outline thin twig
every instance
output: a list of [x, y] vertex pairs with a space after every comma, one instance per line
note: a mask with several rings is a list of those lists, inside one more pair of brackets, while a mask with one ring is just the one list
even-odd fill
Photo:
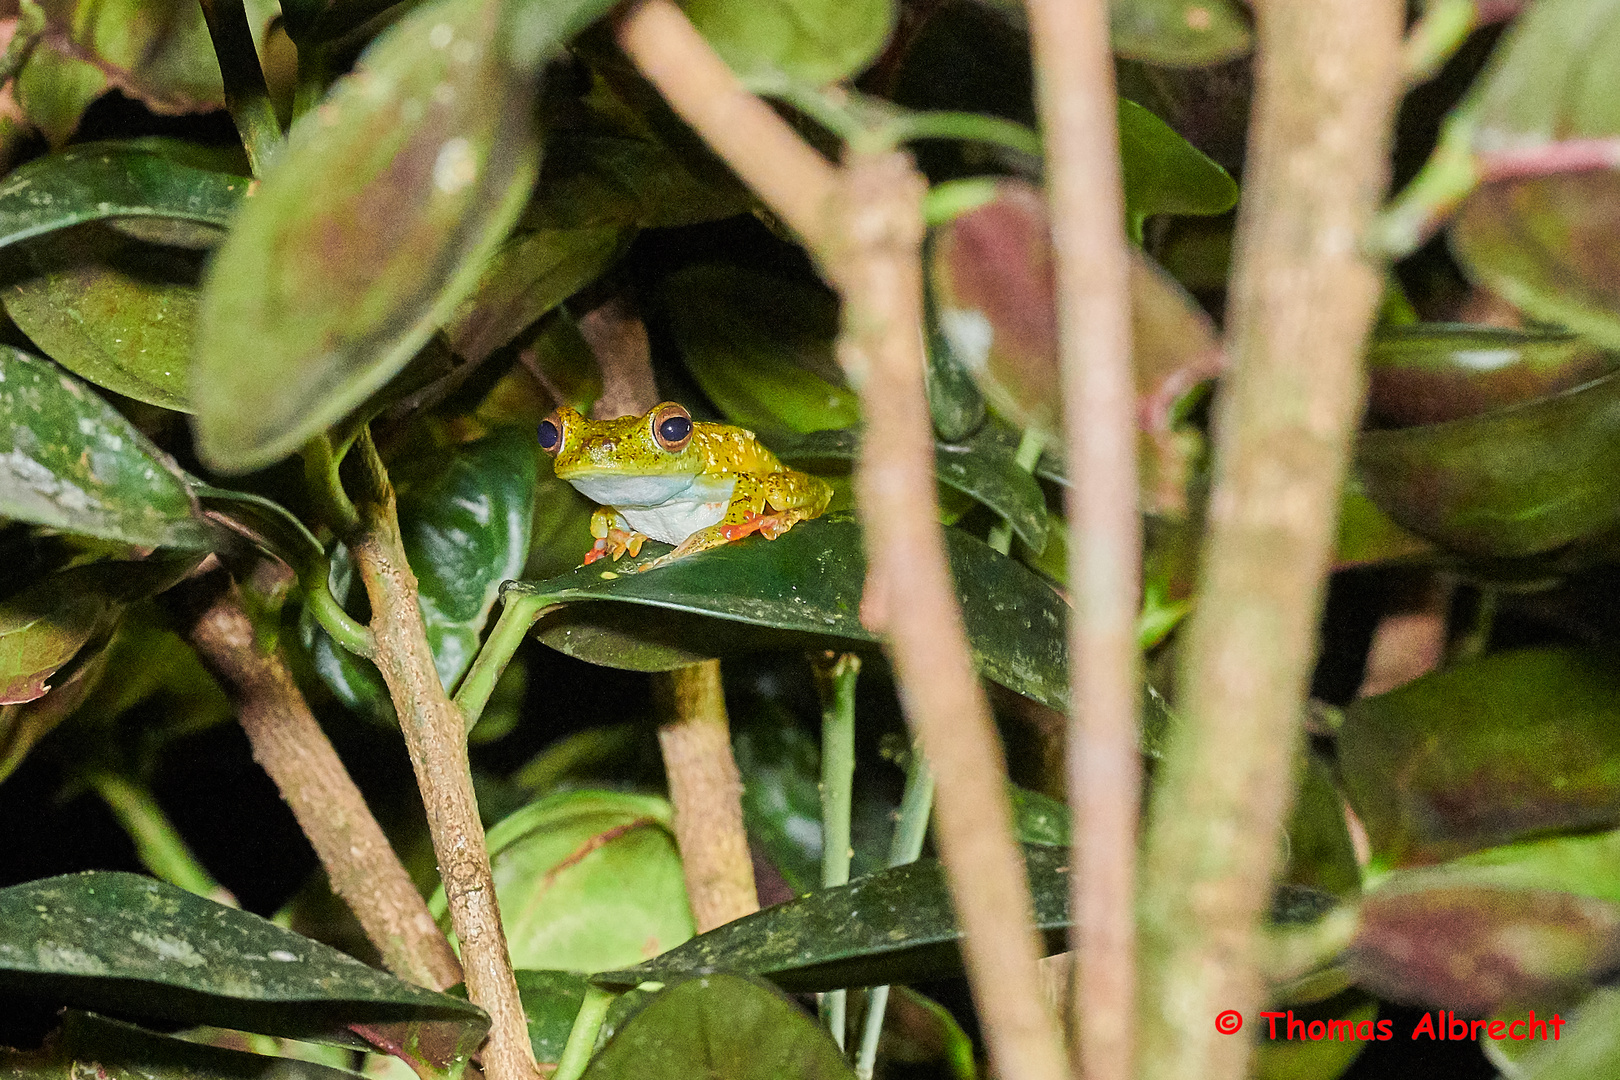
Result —
[[1129, 279], [1113, 68], [1106, 0], [1032, 0], [1028, 7], [1044, 138], [1058, 316], [1067, 459], [1072, 478], [1065, 501], [1073, 541], [1069, 547], [1071, 704], [1068, 783], [1076, 851], [1071, 883], [1076, 958], [1072, 1024], [1078, 1048], [1078, 1074], [1088, 1080], [1123, 1080], [1133, 1074], [1135, 977], [1134, 887], [1140, 783], [1137, 731], [1138, 684], [1136, 634], [1141, 556]]
[[[851, 862], [851, 814], [856, 757], [855, 738], [855, 689], [861, 664], [859, 656], [852, 653], [836, 654], [829, 652], [815, 663], [816, 679], [822, 700], [821, 793], [823, 848], [821, 885], [825, 888], [848, 884]], [[846, 1046], [847, 991], [840, 989], [823, 993], [820, 1004], [821, 1019], [841, 1050]]]
[[1215, 470], [1197, 606], [1184, 630], [1179, 723], [1156, 775], [1142, 896], [1141, 1078], [1235, 1080], [1243, 1075], [1253, 1040], [1216, 1032], [1216, 1014], [1233, 1009], [1252, 1021], [1262, 993], [1254, 942], [1276, 868], [1344, 475], [1363, 397], [1362, 349], [1380, 295], [1381, 271], [1361, 246], [1387, 182], [1390, 133], [1401, 78], [1399, 45], [1406, 5], [1400, 0], [1268, 0], [1254, 4], [1259, 36], [1254, 112], [1229, 307], [1227, 352], [1234, 362], [1217, 405]]
[[1068, 1072], [1061, 1037], [1041, 995], [1027, 874], [1013, 835], [1003, 754], [972, 662], [938, 519], [932, 432], [923, 382], [921, 208], [924, 183], [904, 154], [853, 155], [843, 168], [837, 232], [844, 244], [825, 259], [843, 299], [839, 360], [861, 395], [866, 428], [856, 480], [869, 572], [862, 614], [888, 635], [905, 714], [937, 779], [936, 828], [957, 915], [965, 936], [964, 954], [990, 1057], [998, 1075], [1026, 1080], [1057, 1080]]
[[462, 967], [327, 737], [315, 719], [282, 658], [261, 643], [234, 584], [222, 573], [190, 581], [170, 595], [171, 606], [184, 607], [184, 631], [206, 666], [223, 682], [237, 705], [238, 716], [256, 760], [274, 782], [319, 857], [334, 892], [349, 906], [390, 972], [431, 989], [444, 989], [462, 981]]
[[240, 906], [235, 897], [215, 880], [194, 854], [148, 790], [110, 771], [94, 770], [86, 778], [87, 783], [101, 797], [130, 838], [140, 861], [155, 877], [193, 893], [232, 907]]
[[618, 24], [618, 41], [622, 49], [679, 114], [813, 251], [821, 249], [827, 232], [826, 211], [835, 180], [835, 169], [797, 134], [765, 103], [749, 92], [699, 34], [672, 0], [642, 0], [628, 8]]
[[221, 72], [226, 105], [238, 130], [254, 176], [262, 177], [283, 141], [283, 134], [272, 103], [254, 43], [243, 0], [200, 0]]
[[660, 726], [659, 735], [674, 811], [674, 827], [694, 920], [699, 934], [759, 910], [741, 805], [742, 782], [730, 745], [729, 723], [721, 684], [719, 661], [713, 660], [668, 672], [656, 686], [668, 696], [663, 708], [668, 720]]
[[485, 838], [472, 785], [463, 720], [438, 677], [419, 607], [417, 580], [406, 559], [393, 490], [368, 432], [363, 429], [355, 449], [360, 464], [359, 531], [349, 538], [349, 547], [371, 603], [376, 663], [390, 691], [422, 795], [454, 930], [459, 939], [469, 999], [489, 1012], [493, 1024], [481, 1058], [489, 1080], [531, 1080], [536, 1067], [501, 921]]

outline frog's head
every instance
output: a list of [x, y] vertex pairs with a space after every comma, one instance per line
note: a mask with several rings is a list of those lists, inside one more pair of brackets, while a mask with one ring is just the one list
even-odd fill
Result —
[[664, 402], [645, 414], [595, 422], [564, 405], [539, 425], [538, 436], [541, 447], [555, 458], [554, 473], [600, 504], [657, 506], [685, 492], [705, 467], [705, 458], [692, 442], [694, 424], [687, 410], [677, 403]]

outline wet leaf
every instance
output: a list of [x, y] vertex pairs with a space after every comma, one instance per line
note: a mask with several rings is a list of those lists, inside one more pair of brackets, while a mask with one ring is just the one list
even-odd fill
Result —
[[[1008, 520], [1019, 537], [1037, 553], [1045, 546], [1048, 524], [1045, 496], [1031, 474], [1018, 466], [1016, 459], [1017, 436], [1000, 425], [991, 425], [960, 443], [937, 442], [935, 448], [936, 478], [943, 486], [966, 494]], [[859, 432], [847, 429], [814, 432], [794, 438], [770, 438], [769, 445], [785, 463], [814, 472], [829, 463], [853, 463], [859, 452]]]
[[858, 397], [845, 387], [833, 351], [839, 322], [836, 298], [818, 281], [791, 279], [727, 264], [711, 263], [687, 267], [665, 281], [661, 295], [673, 334], [689, 372], [729, 421], [752, 430], [806, 432], [853, 426], [859, 419]]
[[[1208, 216], [1223, 213], [1237, 204], [1238, 186], [1222, 168], [1190, 144], [1152, 112], [1123, 97], [1118, 102], [1119, 137], [1128, 232], [1140, 244], [1145, 218], [1159, 214]], [[1208, 0], [1198, 0], [1203, 11], [1214, 6]]]
[[1244, 11], [1231, 0], [1117, 0], [1109, 5], [1112, 50], [1119, 56], [1165, 66], [1203, 66], [1230, 60], [1250, 52], [1253, 37]]
[[67, 1080], [88, 1075], [104, 1080], [323, 1080], [355, 1080], [357, 1073], [291, 1057], [274, 1057], [211, 1046], [162, 1035], [90, 1013], [67, 1009], [62, 1026], [41, 1050], [30, 1052], [0, 1051], [0, 1067], [11, 1080]]
[[478, 441], [443, 450], [401, 456], [391, 473], [397, 490], [400, 526], [409, 563], [419, 579], [419, 601], [440, 679], [452, 688], [476, 656], [482, 630], [503, 582], [520, 575], [529, 552], [529, 531], [534, 507], [536, 464], [533, 435], [525, 429], [505, 428]]
[[490, 0], [440, 0], [415, 10], [372, 43], [356, 72], [342, 79], [319, 108], [304, 116], [211, 264], [204, 291], [192, 377], [200, 457], [222, 471], [245, 471], [274, 462], [365, 399], [398, 372], [476, 284], [478, 275], [516, 218], [534, 180], [537, 162], [530, 113], [533, 81], [507, 63], [496, 43], [501, 5]]
[[1460, 419], [1535, 400], [1583, 385], [1616, 369], [1617, 359], [1573, 335], [1549, 331], [1528, 331], [1456, 324], [1418, 324], [1378, 329], [1368, 350], [1369, 410], [1387, 426], [1403, 427]]
[[[662, 639], [653, 612], [635, 613], [635, 633], [661, 647], [675, 647], [699, 658], [714, 647], [726, 623], [867, 643], [876, 641], [857, 618], [865, 567], [856, 523], [833, 517], [802, 523], [774, 541], [745, 540], [687, 558], [643, 575], [630, 570], [637, 560], [584, 567], [541, 583], [514, 582], [507, 594], [522, 593], [548, 603], [605, 600], [711, 618], [697, 635], [687, 617], [674, 639]], [[947, 546], [963, 603], [968, 638], [981, 675], [1057, 709], [1067, 707], [1064, 602], [1034, 573], [958, 530], [946, 529]], [[613, 649], [586, 656], [594, 662], [619, 666]], [[647, 544], [640, 562], [665, 549], [663, 545]]]
[[1620, 825], [1620, 672], [1609, 655], [1566, 649], [1526, 649], [1493, 653], [1428, 674], [1394, 691], [1351, 703], [1338, 741], [1343, 783], [1378, 857], [1385, 866], [1430, 862], [1542, 833]]
[[145, 403], [190, 412], [186, 391], [194, 329], [200, 259], [191, 253], [139, 242], [107, 226], [88, 225], [25, 245], [26, 275], [8, 286], [3, 294], [6, 313], [50, 358], [88, 381]]
[[0, 181], [0, 247], [80, 224], [108, 219], [127, 223], [137, 220], [180, 221], [225, 228], [246, 194], [248, 179], [202, 166], [174, 145], [138, 141], [125, 143], [86, 143], [41, 157], [16, 169]]
[[446, 1076], [456, 1076], [489, 1027], [486, 1016], [470, 1003], [406, 983], [258, 917], [141, 876], [126, 873], [90, 872], [41, 880], [0, 890], [0, 985], [11, 991], [38, 994], [73, 1005], [147, 1019], [210, 1025], [296, 1038], [383, 1044], [411, 1045], [423, 1064]]
[[720, 1080], [845, 1080], [854, 1076], [838, 1047], [806, 1011], [768, 987], [733, 975], [720, 975], [686, 981], [655, 996], [647, 1006], [629, 1020], [586, 1069], [583, 1080], [639, 1080], [646, 1077], [702, 1077]]
[[[788, 992], [816, 992], [845, 987], [911, 982], [962, 974], [957, 931], [943, 870], [936, 860], [924, 859], [781, 904], [722, 926], [637, 967], [597, 976], [598, 984], [635, 986], [643, 981], [727, 971], [766, 977]], [[1068, 920], [1068, 849], [1032, 845], [1025, 848], [1038, 929], [1048, 934], [1053, 951], [1061, 947], [1062, 931]]]
[[1492, 154], [1511, 156], [1512, 166], [1489, 180], [1463, 203], [1452, 231], [1453, 249], [1472, 277], [1536, 319], [1561, 323], [1610, 348], [1620, 348], [1620, 244], [1620, 175], [1611, 159], [1569, 153], [1569, 147], [1620, 137], [1620, 71], [1612, 59], [1620, 45], [1620, 5], [1611, 0], [1546, 0], [1528, 7], [1505, 34], [1470, 99], [1461, 108], [1469, 148], [1487, 162]]
[[[576, 791], [545, 797], [508, 816], [489, 831], [489, 846], [502, 918], [513, 962], [516, 967], [594, 972], [646, 959], [689, 939], [694, 932], [680, 861], [671, 830], [671, 811], [664, 799], [607, 791]], [[429, 905], [443, 923], [448, 923], [442, 887]]]
[[72, 135], [86, 106], [114, 87], [160, 114], [206, 112], [223, 106], [223, 90], [218, 66], [200, 6], [183, 0], [39, 0], [47, 19], [47, 35], [19, 74], [17, 92], [25, 114], [57, 145]]
[[779, 74], [813, 86], [842, 80], [860, 72], [880, 54], [898, 14], [892, 0], [778, 0], [742, 4], [721, 0], [684, 0], [682, 6], [694, 24], [732, 69], [744, 78]]
[[1620, 522], [1620, 503], [1614, 489], [1620, 478], [1620, 373], [1584, 385], [1534, 402], [1478, 416], [1418, 427], [1362, 433], [1357, 446], [1356, 465], [1365, 492], [1389, 517], [1408, 530], [1454, 551], [1481, 557], [1517, 557], [1545, 552], [1598, 534]]
[[119, 413], [86, 388], [45, 361], [8, 347], [0, 347], [0, 512], [12, 518], [136, 545], [202, 549], [211, 546], [212, 535], [196, 511], [186, 482], [171, 463]]
[[515, 234], [504, 243], [489, 262], [472, 293], [456, 307], [445, 327], [452, 349], [471, 363], [481, 361], [585, 285], [596, 279], [627, 244], [630, 231], [610, 225], [576, 229], [546, 229]]

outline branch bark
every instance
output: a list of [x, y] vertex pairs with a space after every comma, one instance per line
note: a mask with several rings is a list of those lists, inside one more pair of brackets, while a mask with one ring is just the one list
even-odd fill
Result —
[[664, 692], [667, 721], [659, 728], [659, 740], [668, 778], [676, 833], [690, 905], [699, 934], [757, 911], [759, 907], [741, 806], [742, 782], [731, 748], [728, 716], [720, 679], [720, 661], [712, 660], [663, 674], [656, 685]]
[[419, 609], [417, 579], [408, 564], [398, 523], [395, 495], [367, 431], [363, 431], [353, 451], [362, 474], [357, 502], [361, 523], [348, 544], [370, 600], [376, 647], [375, 661], [389, 689], [421, 791], [454, 930], [460, 942], [468, 997], [489, 1013], [493, 1024], [481, 1056], [488, 1080], [529, 1080], [537, 1072], [499, 912], [484, 832], [478, 813], [468, 761], [463, 719], [439, 679]]
[[171, 594], [183, 609], [184, 631], [202, 660], [230, 692], [256, 760], [275, 783], [316, 852], [336, 894], [350, 907], [390, 972], [409, 981], [440, 991], [463, 980], [461, 965], [278, 654], [265, 648], [242, 604], [240, 591], [223, 570], [188, 583]]
[[1124, 1080], [1132, 1074], [1135, 985], [1134, 887], [1140, 783], [1136, 633], [1141, 555], [1129, 282], [1112, 57], [1106, 0], [1030, 0], [1029, 13], [1045, 148], [1059, 326], [1066, 448], [1072, 483], [1065, 501], [1072, 534], [1068, 575], [1071, 588], [1069, 796], [1077, 854], [1071, 879], [1075, 986], [1071, 1004], [1080, 1075], [1090, 1080]]
[[843, 243], [825, 259], [844, 301], [838, 359], [861, 395], [865, 432], [855, 481], [869, 567], [862, 618], [887, 635], [904, 711], [937, 780], [936, 832], [963, 935], [965, 959], [994, 1071], [1000, 1076], [1034, 1080], [1057, 1080], [1068, 1073], [1062, 1039], [1040, 992], [1036, 941], [1026, 871], [1013, 837], [1004, 759], [972, 660], [946, 555], [934, 477], [933, 435], [924, 390], [921, 247], [924, 182], [903, 153], [852, 156], [842, 170], [837, 232]]
[[1156, 780], [1140, 910], [1143, 957], [1141, 1077], [1234, 1080], [1242, 1075], [1252, 1041], [1215, 1032], [1216, 1013], [1233, 1008], [1252, 1018], [1262, 992], [1254, 961], [1254, 939], [1275, 871], [1336, 521], [1339, 493], [1363, 396], [1362, 349], [1380, 291], [1380, 268], [1359, 247], [1387, 183], [1390, 132], [1400, 78], [1400, 39], [1405, 7], [1399, 0], [1268, 0], [1254, 5], [1259, 36], [1254, 115], [1229, 310], [1228, 354], [1234, 361], [1217, 406], [1215, 473], [1197, 608], [1185, 631], [1180, 705], [1183, 719]]

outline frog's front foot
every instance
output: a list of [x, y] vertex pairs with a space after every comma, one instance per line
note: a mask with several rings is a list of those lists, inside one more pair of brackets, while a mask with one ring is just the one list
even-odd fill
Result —
[[628, 552], [633, 557], [638, 555], [647, 537], [640, 533], [612, 528], [606, 537], [597, 539], [592, 548], [585, 554], [583, 565], [589, 565], [602, 558], [610, 555], [615, 562]]

